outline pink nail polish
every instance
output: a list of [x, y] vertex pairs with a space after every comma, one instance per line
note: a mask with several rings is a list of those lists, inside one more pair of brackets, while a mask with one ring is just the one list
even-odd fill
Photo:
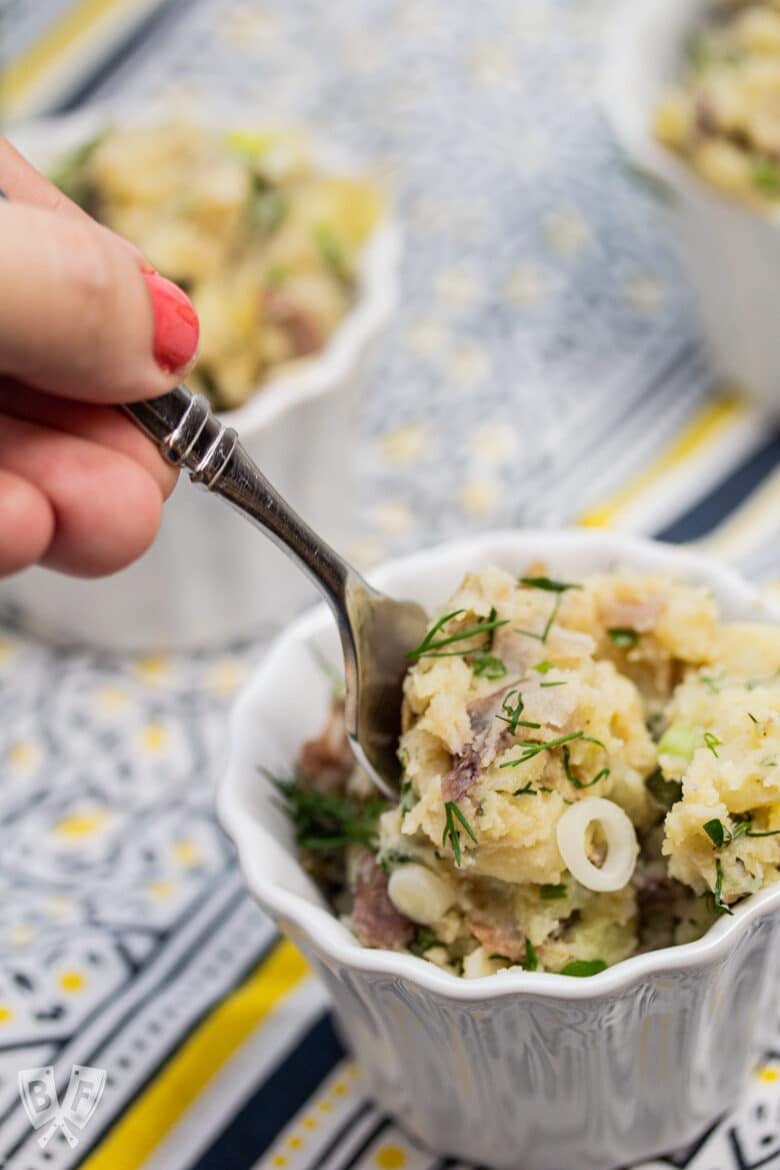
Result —
[[199, 322], [193, 305], [184, 292], [173, 283], [152, 270], [143, 270], [143, 275], [150, 292], [155, 316], [154, 350], [155, 360], [165, 372], [170, 373], [188, 366], [197, 351], [199, 336]]

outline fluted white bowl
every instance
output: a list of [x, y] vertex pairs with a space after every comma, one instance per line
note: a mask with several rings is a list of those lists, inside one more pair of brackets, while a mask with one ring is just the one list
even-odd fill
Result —
[[[250, 635], [271, 623], [279, 624], [315, 598], [311, 586], [278, 549], [220, 501], [193, 487], [183, 475], [164, 511], [161, 530], [153, 546], [137, 563], [107, 579], [87, 581], [69, 578], [36, 567], [0, 582], [0, 599], [19, 607], [43, 632], [119, 650], [166, 650], [218, 644]], [[369, 347], [390, 320], [397, 301], [401, 229], [388, 213], [377, 227], [361, 255], [357, 301], [322, 352], [290, 372], [271, 377], [245, 405], [220, 417], [236, 428], [246, 449], [289, 502], [342, 552], [354, 534], [353, 452], [357, 437], [353, 417]], [[102, 127], [160, 121], [159, 109], [128, 113], [121, 105], [97, 108], [11, 128], [10, 139], [40, 169], [47, 172], [72, 150], [91, 140]], [[314, 144], [315, 159], [326, 171], [357, 174], [364, 168], [332, 147]], [[236, 128], [242, 120], [222, 114], [216, 124]]]
[[776, 321], [776, 305], [780, 287], [780, 214], [762, 214], [729, 199], [701, 180], [686, 162], [654, 138], [653, 113], [662, 93], [680, 77], [686, 37], [712, 6], [711, 0], [624, 0], [613, 12], [606, 53], [602, 93], [604, 110], [617, 142], [630, 164], [650, 180], [654, 191], [658, 194], [676, 249], [693, 290], [701, 332], [719, 375], [732, 381], [775, 413], [780, 413], [780, 335]]
[[[233, 713], [229, 756], [218, 798], [220, 820], [236, 845], [249, 891], [310, 960], [328, 987], [339, 1022], [362, 1067], [370, 1093], [413, 1135], [437, 1153], [508, 1170], [604, 1170], [677, 1148], [692, 1140], [732, 1105], [759, 1045], [776, 979], [780, 884], [751, 897], [698, 941], [633, 957], [594, 977], [582, 979], [546, 973], [506, 973], [465, 981], [411, 955], [364, 948], [333, 914], [297, 860], [291, 828], [262, 769], [289, 777], [302, 741], [320, 731], [330, 707], [330, 686], [318, 658], [340, 665], [339, 643], [330, 613], [320, 607], [301, 618], [277, 640], [239, 698]], [[615, 566], [668, 571], [711, 587], [726, 619], [780, 620], [751, 587], [728, 569], [700, 555], [649, 541], [576, 531], [552, 532], [502, 532], [434, 549], [387, 565], [372, 576], [375, 585], [400, 598], [414, 598], [433, 611], [454, 591], [464, 573], [491, 563], [518, 575], [541, 558], [554, 576], [569, 578]]]

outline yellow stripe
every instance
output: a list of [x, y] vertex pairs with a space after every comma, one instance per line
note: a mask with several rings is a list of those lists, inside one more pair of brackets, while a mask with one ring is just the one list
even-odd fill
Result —
[[6, 113], [40, 82], [43, 77], [54, 65], [58, 57], [68, 52], [85, 33], [93, 33], [95, 25], [127, 7], [129, 0], [79, 0], [36, 42], [13, 62], [6, 66], [0, 79], [0, 97]]
[[748, 409], [742, 400], [732, 396], [723, 396], [703, 408], [670, 447], [609, 500], [586, 511], [580, 518], [579, 523], [586, 527], [609, 527], [617, 523], [622, 512], [649, 491], [666, 475], [700, 454], [702, 450], [717, 439], [747, 413]]
[[216, 1007], [151, 1084], [120, 1119], [97, 1150], [81, 1164], [81, 1170], [136, 1170], [141, 1166], [216, 1074], [252, 1032], [309, 973], [305, 960], [289, 942], [283, 940], [272, 954], [235, 993]]

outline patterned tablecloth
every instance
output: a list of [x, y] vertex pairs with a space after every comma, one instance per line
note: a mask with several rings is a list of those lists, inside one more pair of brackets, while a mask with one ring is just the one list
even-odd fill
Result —
[[[342, 0], [338, 5], [306, 0], [155, 0], [0, 0], [6, 111], [13, 116], [113, 99], [240, 103], [243, 115], [301, 121], [373, 159], [396, 188], [407, 239], [401, 310], [378, 351], [365, 386], [360, 451], [362, 534], [353, 552], [363, 563], [455, 534], [501, 525], [607, 524], [705, 543], [772, 588], [780, 569], [778, 439], [768, 421], [737, 397], [719, 392], [692, 325], [689, 301], [648, 194], [626, 172], [600, 119], [595, 98], [601, 36], [611, 9], [601, 0]], [[226, 710], [237, 687], [265, 647], [257, 644], [167, 659], [124, 659], [41, 643], [7, 613], [0, 634], [0, 1154], [9, 1170], [84, 1166], [92, 1170], [247, 1170], [251, 1167], [404, 1170], [435, 1164], [363, 1097], [359, 1072], [340, 1050], [322, 992], [299, 957], [244, 894], [231, 849], [213, 820], [212, 795], [224, 754]], [[780, 1164], [780, 1037], [767, 1020], [766, 1057], [733, 1113], [692, 1149], [663, 1160], [663, 1164], [721, 1170]], [[17, 1084], [19, 1070], [54, 1065], [61, 1098], [75, 1063], [106, 1070], [104, 1097], [74, 1149], [58, 1133], [42, 1151], [22, 1106]]]

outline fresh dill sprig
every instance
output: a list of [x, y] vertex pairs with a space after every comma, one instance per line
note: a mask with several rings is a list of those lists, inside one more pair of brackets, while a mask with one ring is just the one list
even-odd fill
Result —
[[719, 849], [729, 845], [742, 836], [754, 838], [765, 837], [780, 835], [780, 829], [768, 831], [753, 831], [752, 826], [752, 814], [746, 813], [743, 818], [735, 823], [733, 828], [724, 824], [717, 818], [711, 819], [702, 826], [715, 847]]
[[533, 588], [556, 594], [554, 605], [543, 630], [541, 634], [520, 628], [517, 632], [546, 644], [550, 632], [557, 616], [564, 593], [570, 590], [583, 588], [581, 584], [563, 582], [544, 577], [520, 577], [520, 584]]
[[616, 647], [626, 649], [635, 648], [639, 641], [639, 634], [630, 628], [616, 627], [607, 629], [608, 635]]
[[594, 785], [609, 775], [611, 770], [607, 767], [603, 768], [591, 781], [584, 783], [577, 778], [571, 770], [570, 763], [570, 752], [568, 746], [563, 746], [563, 756], [564, 768], [567, 779], [578, 789], [586, 789]]
[[533, 788], [531, 781], [527, 781], [526, 785], [513, 791], [511, 795], [515, 797], [523, 795], [537, 795], [537, 790]]
[[599, 740], [585, 735], [583, 731], [579, 730], [542, 743], [523, 741], [516, 745], [524, 749], [523, 754], [518, 759], [506, 761], [500, 765], [501, 768], [517, 766], [536, 756], [541, 752], [577, 740], [593, 743], [604, 748], [603, 743]]
[[563, 884], [544, 884], [539, 886], [539, 897], [544, 900], [559, 900], [564, 899], [567, 895], [567, 887]]
[[463, 608], [445, 615], [437, 621], [419, 645], [405, 654], [407, 660], [418, 659], [422, 656], [431, 657], [455, 656], [471, 652], [467, 650], [460, 650], [442, 654], [437, 653], [443, 647], [482, 635], [487, 635], [486, 641], [479, 649], [484, 652], [492, 648], [493, 634], [496, 629], [507, 624], [509, 619], [498, 619], [494, 608], [487, 620], [479, 621], [473, 626], [436, 640], [436, 636], [448, 622], [466, 612]]
[[490, 679], [497, 679], [506, 676], [507, 669], [503, 661], [499, 658], [486, 653], [481, 654], [472, 661], [472, 668], [473, 674], [477, 677], [484, 677]]
[[716, 862], [716, 882], [714, 891], [706, 891], [704, 897], [706, 906], [709, 912], [714, 915], [721, 915], [725, 914], [730, 916], [734, 914], [729, 906], [722, 901], [723, 871], [721, 862], [719, 858]]
[[524, 966], [527, 971], [536, 971], [539, 967], [539, 959], [534, 947], [528, 938], [525, 939], [525, 962]]
[[284, 800], [284, 807], [294, 826], [296, 843], [302, 849], [311, 851], [343, 848], [355, 844], [375, 849], [377, 843], [376, 824], [378, 817], [388, 807], [384, 800], [359, 801], [306, 788], [299, 780], [280, 780], [266, 774]]
[[545, 576], [537, 577], [521, 577], [519, 580], [521, 584], [528, 587], [550, 592], [563, 593], [572, 589], [583, 589], [582, 585], [578, 583], [572, 583], [555, 580]]
[[[541, 723], [521, 720], [520, 716], [524, 708], [524, 700], [519, 690], [511, 690], [505, 697], [502, 704], [502, 709], [506, 714], [497, 714], [496, 718], [506, 723], [511, 733], [515, 734], [519, 726], [535, 729], [541, 728]], [[513, 708], [510, 701], [515, 694], [517, 698], [516, 704]]]
[[704, 742], [706, 747], [711, 751], [715, 758], [719, 758], [716, 748], [722, 745], [722, 741], [713, 733], [708, 731], [703, 734]]
[[474, 842], [478, 844], [478, 839], [464, 814], [456, 802], [451, 800], [445, 802], [445, 826], [442, 838], [442, 846], [445, 846], [448, 839], [450, 840], [456, 866], [461, 866], [461, 852], [460, 833], [455, 823], [456, 818], [466, 832]]
[[572, 960], [562, 968], [560, 974], [577, 977], [589, 977], [597, 974], [607, 969], [607, 963], [601, 959], [595, 959], [593, 960]]

